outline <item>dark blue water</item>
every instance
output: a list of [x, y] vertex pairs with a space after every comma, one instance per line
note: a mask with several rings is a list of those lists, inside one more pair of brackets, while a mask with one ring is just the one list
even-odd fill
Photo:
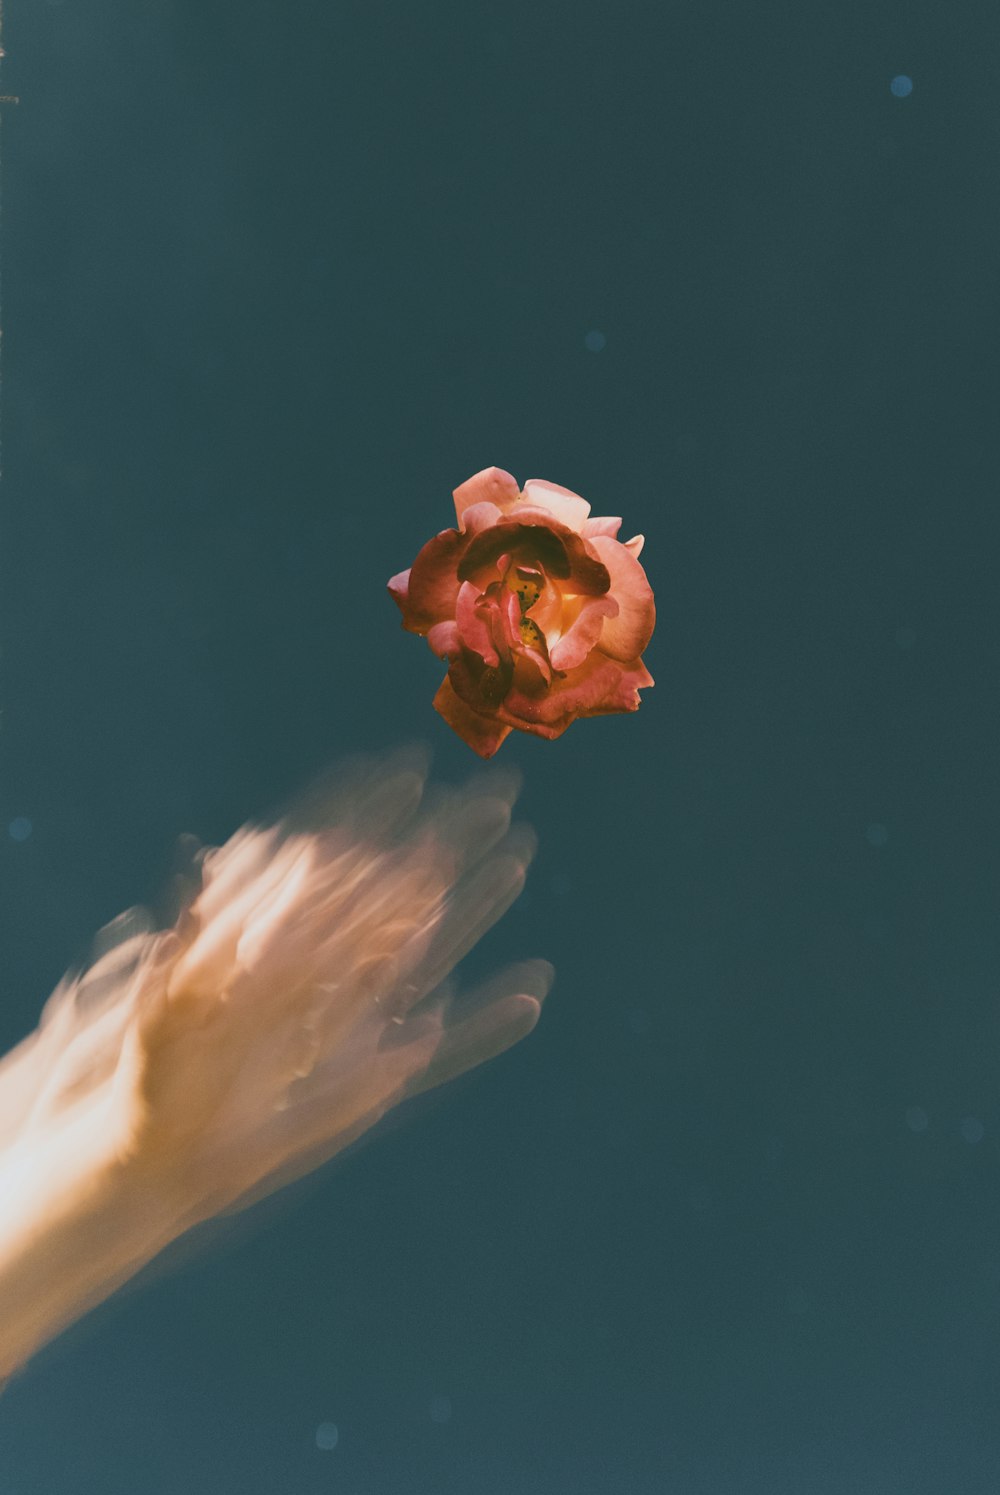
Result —
[[3, 1044], [16, 1042], [99, 923], [159, 890], [180, 831], [218, 840], [342, 753], [424, 737], [445, 780], [475, 764], [429, 706], [442, 668], [406, 634], [383, 585], [450, 516], [450, 489], [490, 463], [567, 486], [643, 533], [660, 622], [645, 659], [657, 681], [638, 714], [577, 723], [560, 742], [507, 741], [542, 846], [524, 898], [470, 958], [469, 976], [525, 955], [552, 959], [558, 979], [537, 1032], [236, 1233], [106, 1308], [46, 1351], [0, 1401], [0, 1493], [14, 1495], [991, 1495], [999, 1486], [1000, 1189], [997, 706], [997, 14], [986, 4], [559, 4], [309, 0], [233, 5], [176, 0], [8, 0], [4, 21], [3, 187], [2, 788]]

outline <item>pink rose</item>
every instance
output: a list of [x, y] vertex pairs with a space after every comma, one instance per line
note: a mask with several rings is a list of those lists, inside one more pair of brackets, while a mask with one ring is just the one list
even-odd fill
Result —
[[623, 544], [616, 539], [620, 518], [591, 518], [587, 501], [565, 489], [537, 479], [528, 481], [521, 492], [511, 474], [492, 466], [469, 479], [453, 492], [459, 528], [444, 530], [423, 546], [410, 569], [392, 578], [387, 587], [402, 611], [404, 629], [427, 637], [431, 649], [450, 666], [433, 704], [448, 723], [484, 759], [492, 756], [512, 729], [556, 739], [576, 718], [637, 710], [640, 690], [654, 683], [640, 658], [656, 623], [653, 592], [638, 558], [644, 540], [641, 535]]

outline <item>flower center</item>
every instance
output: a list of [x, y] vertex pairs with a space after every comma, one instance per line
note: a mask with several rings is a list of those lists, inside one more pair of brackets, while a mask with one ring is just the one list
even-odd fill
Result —
[[508, 574], [507, 583], [518, 596], [521, 614], [519, 628], [521, 641], [545, 656], [546, 652], [545, 637], [538, 623], [526, 615], [540, 598], [544, 587], [544, 574], [537, 568], [524, 565], [514, 565]]
[[519, 597], [522, 618], [538, 600], [544, 587], [544, 574], [536, 568], [517, 564], [513, 569], [514, 577], [513, 589]]

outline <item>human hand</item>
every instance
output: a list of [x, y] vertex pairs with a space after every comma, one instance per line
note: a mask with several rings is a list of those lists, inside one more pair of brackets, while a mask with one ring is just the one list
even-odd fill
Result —
[[552, 976], [545, 961], [513, 966], [463, 1000], [456, 999], [447, 980], [454, 966], [520, 893], [533, 848], [530, 830], [509, 826], [515, 780], [499, 775], [423, 800], [424, 766], [412, 758], [357, 769], [268, 828], [245, 827], [222, 847], [199, 855], [196, 886], [172, 929], [157, 934], [139, 910], [123, 916], [102, 933], [100, 954], [88, 970], [67, 977], [47, 1004], [37, 1031], [0, 1064], [0, 1384], [60, 1330], [101, 1301], [192, 1225], [248, 1204], [318, 1166], [374, 1125], [392, 1106], [501, 1052], [533, 1027]]
[[144, 1182], [171, 1198], [184, 1213], [198, 1220], [272, 1191], [341, 1150], [403, 1099], [499, 1053], [533, 1028], [552, 975], [544, 961], [517, 965], [459, 1002], [445, 983], [453, 967], [521, 892], [534, 846], [530, 830], [509, 826], [516, 781], [498, 774], [420, 805], [424, 772], [411, 759], [388, 770], [362, 770], [347, 793], [340, 787], [272, 830], [245, 828], [201, 863], [202, 886], [175, 930], [161, 937], [149, 957], [113, 1079], [116, 1147]]

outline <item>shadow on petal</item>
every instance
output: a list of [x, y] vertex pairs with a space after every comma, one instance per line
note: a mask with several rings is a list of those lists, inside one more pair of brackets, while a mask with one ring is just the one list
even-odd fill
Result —
[[450, 679], [446, 677], [435, 696], [433, 706], [453, 729], [479, 756], [485, 759], [491, 758], [512, 730], [494, 718], [484, 716], [476, 712], [457, 696], [453, 688]]

